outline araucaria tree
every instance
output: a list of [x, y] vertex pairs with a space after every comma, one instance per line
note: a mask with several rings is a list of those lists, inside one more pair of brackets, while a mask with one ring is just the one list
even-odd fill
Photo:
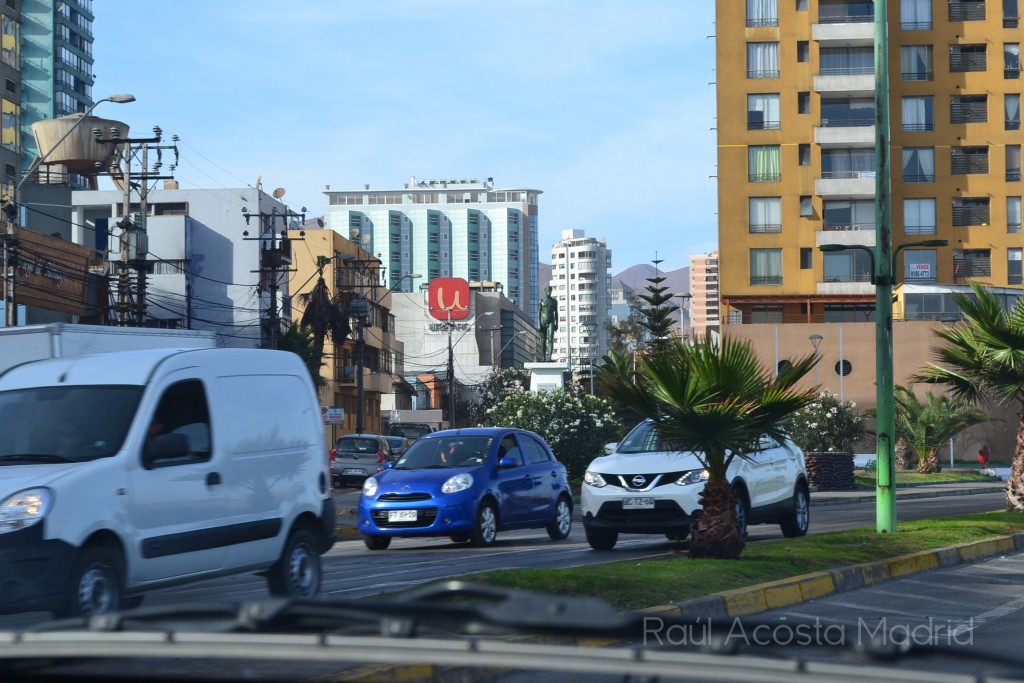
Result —
[[[643, 293], [636, 295], [648, 305], [638, 308], [641, 318], [638, 323], [650, 334], [650, 347], [657, 352], [667, 348], [671, 330], [675, 324], [672, 315], [679, 307], [670, 303], [674, 295], [662, 283], [667, 279], [657, 270], [655, 276], [647, 279], [648, 284]], [[657, 267], [662, 261], [657, 259], [653, 261]]]
[[1010, 477], [1006, 489], [1007, 509], [1013, 511], [1024, 511], [1024, 300], [1019, 299], [1010, 311], [1005, 309], [1000, 298], [979, 283], [971, 283], [972, 293], [953, 293], [952, 298], [962, 311], [963, 321], [934, 331], [943, 344], [933, 348], [934, 364], [915, 375], [914, 381], [947, 385], [955, 396], [977, 405], [990, 401], [1001, 401], [1014, 404], [1020, 411]]
[[610, 394], [617, 400], [632, 407], [655, 423], [662, 441], [681, 451], [693, 451], [708, 471], [709, 477], [701, 496], [702, 514], [691, 526], [690, 556], [732, 559], [739, 556], [744, 546], [735, 514], [736, 499], [727, 477], [727, 470], [734, 457], [747, 458], [764, 433], [782, 442], [786, 439], [782, 422], [790, 415], [815, 399], [815, 389], [800, 390], [795, 385], [816, 365], [817, 357], [809, 355], [781, 366], [778, 376], [764, 368], [750, 343], [726, 338], [719, 343], [710, 338], [702, 345], [690, 347], [678, 339], [667, 341], [663, 352], [640, 358], [637, 377], [625, 367], [617, 378], [607, 377]]

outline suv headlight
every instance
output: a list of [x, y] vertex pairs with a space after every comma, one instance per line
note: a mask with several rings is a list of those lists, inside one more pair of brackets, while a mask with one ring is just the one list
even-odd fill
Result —
[[601, 474], [589, 470], [586, 471], [583, 479], [585, 483], [596, 488], [606, 487], [607, 483]]
[[19, 492], [0, 502], [0, 534], [19, 530], [36, 524], [44, 518], [52, 506], [53, 496], [52, 491], [46, 488], [35, 488]]
[[451, 477], [445, 481], [441, 488], [442, 493], [447, 494], [456, 493], [470, 488], [473, 484], [473, 478], [471, 474], [467, 473], [461, 473]]
[[376, 493], [378, 489], [378, 483], [375, 477], [370, 476], [364, 482], [362, 490], [362, 495], [369, 497], [373, 497]]
[[675, 483], [681, 486], [703, 483], [706, 483], [709, 477], [708, 471], [706, 470], [695, 470], [683, 473], [683, 474]]

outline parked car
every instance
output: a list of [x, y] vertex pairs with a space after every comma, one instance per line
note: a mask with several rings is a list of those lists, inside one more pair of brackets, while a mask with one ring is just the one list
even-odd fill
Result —
[[[708, 474], [694, 452], [674, 450], [662, 442], [652, 420], [646, 420], [636, 427], [619, 443], [612, 445], [611, 453], [593, 460], [585, 473], [581, 494], [582, 518], [588, 541], [595, 550], [609, 550], [614, 547], [620, 533], [645, 534], [664, 534], [671, 539], [685, 540], [695, 516], [700, 513], [699, 497]], [[809, 523], [809, 490], [803, 451], [790, 440], [780, 443], [765, 434], [747, 459], [735, 457], [726, 473], [737, 496], [736, 513], [744, 536], [748, 524], [778, 523], [787, 538], [806, 534]]]
[[453, 541], [483, 547], [493, 544], [499, 530], [545, 528], [553, 541], [568, 538], [571, 528], [573, 502], [565, 467], [556, 460], [551, 450], [541, 437], [531, 432], [509, 428], [469, 428], [435, 432], [416, 440], [396, 463], [366, 480], [358, 504], [359, 528], [368, 549], [385, 550], [394, 537], [450, 536]]
[[389, 460], [393, 462], [398, 460], [401, 456], [408, 448], [412, 442], [410, 439], [400, 436], [384, 436], [390, 447], [390, 453]]
[[348, 434], [338, 438], [331, 452], [331, 470], [333, 483], [336, 488], [346, 485], [361, 486], [367, 477], [371, 476], [382, 469], [391, 452], [391, 446], [383, 436], [371, 434]]

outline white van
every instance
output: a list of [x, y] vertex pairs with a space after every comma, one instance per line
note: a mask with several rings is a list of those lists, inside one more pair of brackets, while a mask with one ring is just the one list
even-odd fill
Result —
[[265, 573], [271, 594], [307, 598], [317, 596], [321, 582], [320, 556], [334, 544], [335, 515], [318, 400], [306, 367], [294, 353], [240, 349], [151, 349], [28, 362], [0, 374], [0, 614], [44, 609], [62, 615], [88, 615], [135, 606], [147, 590], [245, 571]]

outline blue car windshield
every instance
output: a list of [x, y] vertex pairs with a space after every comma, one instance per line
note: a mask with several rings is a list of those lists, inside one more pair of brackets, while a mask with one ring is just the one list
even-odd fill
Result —
[[68, 386], [40, 387], [0, 392], [0, 466], [30, 462], [82, 461], [111, 456], [120, 451], [144, 389], [140, 386]]
[[395, 469], [406, 470], [438, 468], [469, 467], [483, 464], [488, 458], [493, 440], [493, 436], [456, 436], [448, 438], [421, 438], [411, 444], [408, 449], [395, 465]]

